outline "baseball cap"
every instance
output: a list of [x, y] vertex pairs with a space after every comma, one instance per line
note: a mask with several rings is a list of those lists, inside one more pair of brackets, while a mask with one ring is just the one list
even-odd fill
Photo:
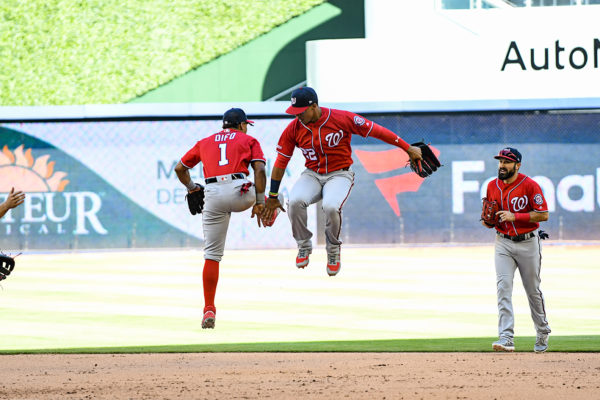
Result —
[[498, 155], [493, 158], [497, 159], [501, 159], [501, 158], [509, 160], [515, 162], [520, 163], [522, 159], [521, 153], [516, 149], [511, 147], [507, 147], [499, 151]]
[[224, 113], [223, 118], [223, 124], [237, 125], [243, 122], [246, 122], [253, 126], [254, 121], [248, 120], [246, 114], [242, 109], [238, 108], [231, 108]]
[[304, 87], [296, 89], [292, 92], [291, 97], [291, 105], [287, 108], [286, 113], [293, 115], [297, 115], [303, 112], [311, 105], [318, 102], [318, 98], [315, 90], [309, 87]]

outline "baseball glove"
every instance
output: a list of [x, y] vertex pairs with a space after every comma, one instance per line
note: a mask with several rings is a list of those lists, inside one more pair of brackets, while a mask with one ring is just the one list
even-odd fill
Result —
[[197, 189], [193, 191], [186, 194], [186, 198], [190, 212], [193, 216], [194, 215], [202, 213], [204, 204], [204, 187], [196, 182]]
[[491, 227], [495, 226], [498, 222], [500, 218], [495, 214], [500, 210], [497, 201], [489, 201], [486, 196], [482, 200], [482, 208], [481, 219], [487, 226]]
[[431, 149], [426, 143], [422, 142], [417, 142], [410, 145], [421, 148], [422, 160], [410, 161], [410, 168], [418, 175], [423, 178], [429, 177], [442, 165]]
[[3, 254], [0, 254], [0, 281], [4, 280], [11, 273], [14, 268], [15, 264], [14, 258], [11, 257]]

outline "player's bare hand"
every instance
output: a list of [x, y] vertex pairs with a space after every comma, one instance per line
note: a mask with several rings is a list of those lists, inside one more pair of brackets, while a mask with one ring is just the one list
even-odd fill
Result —
[[275, 212], [275, 210], [279, 209], [284, 212], [285, 212], [285, 210], [281, 204], [278, 198], [267, 198], [266, 202], [265, 207], [261, 215], [261, 218], [265, 221], [269, 221], [272, 219], [273, 215]]
[[499, 217], [499, 221], [502, 222], [510, 222], [515, 221], [515, 215], [509, 211], [505, 210], [501, 210], [496, 213]]
[[21, 191], [17, 191], [16, 193], [13, 186], [5, 202], [6, 207], [9, 209], [14, 208], [23, 203], [25, 198], [25, 194]]
[[262, 226], [261, 223], [262, 219], [261, 216], [264, 210], [264, 205], [262, 204], [255, 204], [252, 209], [251, 218], [253, 218], [256, 216], [258, 226], [260, 227]]
[[407, 149], [407, 153], [411, 161], [422, 160], [422, 153], [420, 148], [416, 146], [411, 146]]

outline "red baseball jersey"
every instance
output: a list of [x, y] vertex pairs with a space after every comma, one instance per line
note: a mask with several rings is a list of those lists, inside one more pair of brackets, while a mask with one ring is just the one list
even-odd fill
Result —
[[182, 157], [181, 162], [184, 166], [191, 169], [201, 161], [203, 165], [203, 172], [205, 178], [235, 173], [240, 173], [249, 174], [248, 166], [253, 161], [265, 161], [262, 149], [258, 141], [253, 137], [235, 129], [226, 129], [201, 140]]
[[277, 147], [278, 156], [275, 166], [284, 169], [292, 156], [295, 147], [299, 148], [306, 159], [305, 166], [320, 174], [324, 174], [349, 167], [353, 163], [351, 145], [351, 135], [355, 134], [365, 137], [373, 136], [400, 147], [406, 150], [409, 146], [406, 142], [387, 129], [361, 116], [351, 112], [321, 107], [322, 115], [316, 122], [305, 125], [297, 118], [290, 122], [281, 135]]
[[[548, 209], [546, 201], [540, 186], [532, 179], [525, 175], [519, 173], [516, 180], [512, 183], [508, 185], [498, 178], [489, 182], [487, 189], [487, 198], [498, 202], [501, 210], [507, 210], [513, 213], [547, 212]], [[539, 223], [533, 222], [526, 222], [514, 221], [510, 222], [499, 223], [496, 228], [499, 232], [513, 236], [519, 235], [533, 231], [539, 227]]]

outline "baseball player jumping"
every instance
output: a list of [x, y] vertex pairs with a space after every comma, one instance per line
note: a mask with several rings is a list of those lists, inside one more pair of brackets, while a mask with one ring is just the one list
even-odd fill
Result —
[[340, 270], [340, 235], [342, 219], [342, 208], [349, 195], [354, 182], [354, 173], [350, 168], [352, 162], [351, 135], [355, 134], [365, 137], [374, 137], [406, 151], [412, 161], [422, 160], [421, 149], [410, 145], [391, 131], [359, 115], [346, 111], [332, 109], [319, 106], [316, 92], [310, 86], [294, 90], [291, 96], [291, 103], [286, 112], [297, 117], [284, 129], [277, 146], [277, 157], [272, 170], [270, 188], [262, 218], [268, 221], [277, 209], [284, 210], [278, 196], [279, 188], [287, 165], [292, 156], [295, 147], [299, 148], [306, 160], [305, 164], [306, 168], [290, 192], [288, 216], [291, 222], [293, 236], [299, 246], [295, 265], [299, 268], [304, 268], [308, 265], [312, 247], [311, 239], [312, 234], [307, 227], [307, 207], [321, 200], [326, 219], [325, 230], [327, 257], [327, 265], [326, 270], [329, 276], [335, 276]]
[[[182, 158], [175, 168], [178, 178], [186, 187], [190, 193], [200, 190], [204, 190], [204, 206], [202, 213], [203, 229], [205, 238], [203, 280], [205, 304], [202, 324], [202, 328], [214, 328], [216, 311], [214, 302], [219, 273], [219, 263], [222, 259], [231, 212], [241, 212], [253, 207], [251, 217], [256, 216], [259, 227], [261, 223], [260, 216], [264, 208], [266, 179], [265, 168], [265, 159], [259, 142], [247, 133], [248, 125], [253, 125], [253, 121], [248, 120], [244, 111], [238, 108], [232, 108], [223, 115], [223, 130], [197, 142]], [[190, 179], [189, 170], [198, 164], [202, 162], [206, 186], [204, 189]], [[249, 164], [254, 169], [255, 188], [247, 178]]]
[[487, 200], [496, 202], [499, 206], [495, 220], [491, 221], [482, 220], [482, 224], [488, 228], [495, 228], [497, 232], [495, 243], [495, 262], [499, 319], [498, 326], [499, 340], [493, 343], [493, 349], [497, 351], [514, 351], [514, 314], [512, 304], [513, 283], [515, 271], [518, 267], [528, 299], [532, 318], [538, 336], [534, 347], [534, 352], [545, 352], [548, 347], [548, 336], [551, 330], [546, 317], [544, 298], [540, 289], [541, 253], [541, 240], [549, 236], [539, 229], [539, 222], [548, 220], [548, 208], [541, 188], [533, 179], [519, 172], [522, 158], [521, 153], [516, 149], [508, 147], [501, 150], [495, 158], [499, 160], [498, 178], [489, 183], [487, 189]]

